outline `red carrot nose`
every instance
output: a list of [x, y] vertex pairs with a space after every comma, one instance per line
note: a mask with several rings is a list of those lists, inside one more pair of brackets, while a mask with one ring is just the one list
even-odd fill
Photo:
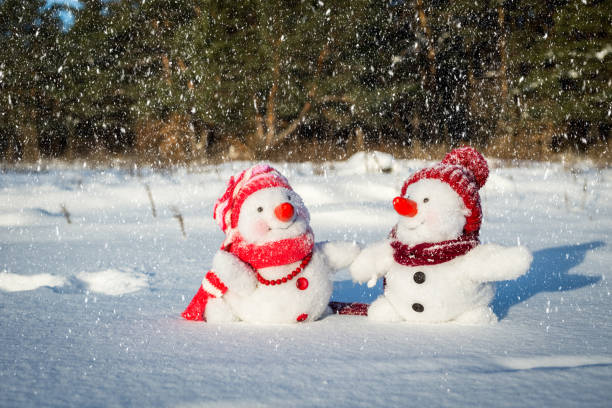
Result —
[[294, 208], [291, 203], [285, 202], [276, 207], [274, 211], [274, 212], [276, 216], [279, 220], [284, 222], [289, 221], [293, 216], [294, 212]]
[[400, 215], [405, 216], [412, 217], [416, 215], [418, 211], [416, 202], [412, 200], [401, 197], [396, 197], [393, 201], [394, 208]]

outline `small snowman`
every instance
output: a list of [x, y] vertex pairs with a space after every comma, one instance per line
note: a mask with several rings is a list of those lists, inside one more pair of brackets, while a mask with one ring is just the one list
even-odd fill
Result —
[[380, 277], [385, 277], [384, 293], [371, 304], [367, 316], [374, 321], [403, 321], [432, 323], [453, 321], [468, 324], [479, 324], [498, 321], [489, 306], [495, 292], [493, 281], [516, 279], [528, 270], [532, 257], [525, 247], [504, 247], [492, 244], [480, 245], [479, 234], [482, 218], [479, 190], [486, 182], [489, 171], [485, 158], [470, 146], [452, 150], [438, 165], [418, 171], [404, 183], [400, 196], [393, 199], [393, 206], [400, 216], [388, 239], [364, 248], [349, 269], [354, 280], [373, 286]]
[[212, 269], [206, 273], [199, 290], [183, 314], [185, 319], [218, 322], [242, 321], [260, 323], [291, 323], [317, 320], [326, 312], [332, 291], [331, 275], [334, 271], [348, 266], [359, 253], [359, 247], [355, 243], [343, 242], [325, 242], [315, 243], [309, 213], [300, 196], [292, 189], [284, 176], [268, 165], [257, 165], [230, 179], [226, 192], [216, 203], [214, 210], [214, 218], [226, 235], [223, 245], [213, 258]]

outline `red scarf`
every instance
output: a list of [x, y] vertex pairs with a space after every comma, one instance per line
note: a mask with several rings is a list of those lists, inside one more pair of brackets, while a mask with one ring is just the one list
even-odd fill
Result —
[[293, 238], [285, 239], [261, 245], [246, 243], [242, 237], [238, 234], [232, 243], [225, 249], [233, 254], [256, 269], [290, 264], [302, 260], [313, 250], [314, 244], [314, 236], [310, 226], [305, 233], [297, 237]]
[[479, 244], [478, 231], [471, 233], [465, 233], [456, 239], [444, 241], [436, 243], [424, 243], [411, 246], [404, 244], [396, 239], [396, 228], [394, 227], [390, 234], [390, 238], [392, 238], [391, 246], [394, 251], [393, 256], [395, 261], [400, 264], [406, 266], [412, 266], [435, 265], [447, 262], [452, 260], [459, 256], [464, 255]]

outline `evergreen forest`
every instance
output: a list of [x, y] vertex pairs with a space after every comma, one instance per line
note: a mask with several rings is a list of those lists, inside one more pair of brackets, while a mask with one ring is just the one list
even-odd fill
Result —
[[89, 0], [50, 2], [43, 0], [0, 0], [0, 159], [6, 163], [35, 162], [42, 159], [101, 160], [115, 159], [161, 165], [234, 159], [309, 160], [344, 158], [359, 150], [379, 149], [401, 156], [430, 153], [469, 143], [496, 157], [545, 160], [569, 152], [610, 162], [609, 139], [612, 120], [612, 2], [588, 0], [323, 0]]

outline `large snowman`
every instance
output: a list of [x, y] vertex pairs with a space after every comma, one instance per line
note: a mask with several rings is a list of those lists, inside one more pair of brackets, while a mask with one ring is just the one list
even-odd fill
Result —
[[309, 224], [311, 217], [300, 196], [293, 191], [285, 177], [268, 165], [257, 165], [230, 179], [225, 194], [215, 203], [214, 218], [226, 235], [223, 245], [213, 258], [212, 269], [205, 276], [199, 291], [183, 314], [186, 319], [213, 322], [243, 321], [261, 323], [291, 323], [317, 320], [326, 311], [332, 291], [331, 275], [334, 271], [348, 266], [360, 251], [356, 243], [340, 242], [314, 242], [314, 236]]
[[493, 281], [516, 279], [527, 271], [532, 259], [530, 252], [524, 247], [504, 247], [492, 244], [479, 245], [479, 233], [482, 217], [479, 190], [485, 183], [489, 174], [486, 160], [470, 146], [451, 151], [441, 163], [417, 172], [404, 183], [400, 196], [394, 199], [393, 206], [400, 216], [388, 239], [365, 248], [349, 268], [354, 280], [373, 286], [380, 277], [385, 277], [384, 293], [368, 308], [368, 318], [377, 321], [444, 322], [451, 321], [469, 324], [479, 324], [498, 320], [489, 306], [494, 294]]

